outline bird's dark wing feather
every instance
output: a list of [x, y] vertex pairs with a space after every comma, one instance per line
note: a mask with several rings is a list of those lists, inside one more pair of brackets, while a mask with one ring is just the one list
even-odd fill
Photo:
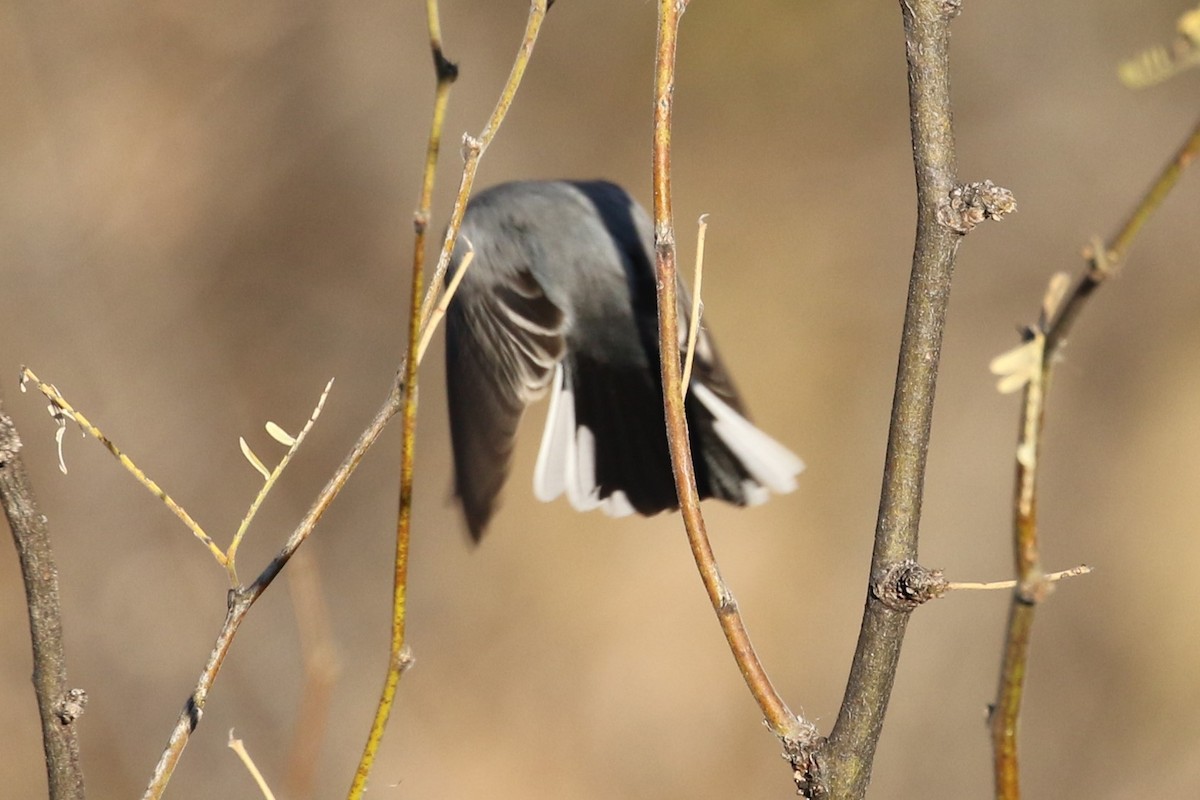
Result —
[[[447, 311], [447, 384], [455, 473], [455, 493], [460, 499], [471, 534], [477, 540], [482, 536], [509, 470], [517, 426], [527, 404], [544, 393], [554, 369], [564, 352], [563, 313], [544, 296], [528, 269], [518, 268], [491, 272], [471, 286], [465, 282]], [[470, 268], [482, 267], [481, 274], [491, 265], [479, 264]], [[478, 258], [488, 258], [485, 251]]]

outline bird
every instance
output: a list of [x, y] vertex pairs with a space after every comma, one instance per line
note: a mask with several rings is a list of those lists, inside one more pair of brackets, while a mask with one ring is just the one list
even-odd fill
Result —
[[[510, 471], [519, 422], [530, 404], [549, 394], [549, 408], [534, 471], [535, 497], [546, 502], [565, 494], [575, 510], [600, 509], [611, 516], [648, 515], [679, 507], [666, 435], [660, 368], [653, 224], [645, 209], [621, 187], [608, 181], [527, 181], [506, 182], [478, 193], [468, 203], [447, 272], [447, 285], [473, 252], [446, 314], [446, 380], [456, 497], [473, 541], [480, 542], [497, 509], [499, 497]], [[753, 424], [707, 329], [700, 329], [685, 406], [698, 493], [742, 506], [763, 503], [771, 492], [790, 493], [804, 465], [800, 458]], [[685, 346], [690, 300], [680, 283], [680, 348]]]

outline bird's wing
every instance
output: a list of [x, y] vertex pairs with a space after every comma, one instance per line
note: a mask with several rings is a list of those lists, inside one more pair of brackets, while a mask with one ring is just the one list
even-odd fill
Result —
[[548, 300], [527, 268], [489, 264], [487, 250], [480, 250], [470, 270], [479, 272], [473, 281], [469, 272], [447, 313], [446, 358], [449, 411], [455, 466], [455, 491], [462, 504], [470, 532], [478, 541], [494, 510], [497, 496], [508, 474], [517, 426], [526, 406], [543, 394], [565, 349], [563, 312]]

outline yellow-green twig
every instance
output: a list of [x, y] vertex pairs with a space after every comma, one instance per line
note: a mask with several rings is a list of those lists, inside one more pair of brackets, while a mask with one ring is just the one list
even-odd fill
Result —
[[[32, 381], [49, 402], [51, 413], [60, 426], [65, 427], [67, 419], [76, 422], [83, 430], [105, 446], [110, 452], [136, 480], [164, 503], [183, 523], [210, 552], [221, 566], [227, 567], [227, 558], [223, 551], [188, 513], [155, 482], [146, 475], [137, 465], [80, 412], [73, 408], [54, 386], [43, 382], [28, 367], [23, 367], [21, 373], [21, 386], [23, 391], [27, 381]], [[65, 473], [65, 468], [62, 464], [60, 449], [60, 465]]]
[[438, 325], [443, 318], [463, 278], [474, 259], [474, 249], [469, 249], [463, 258], [428, 320], [424, 321], [424, 328], [421, 334], [417, 355], [418, 367], [423, 359], [426, 350]]
[[463, 135], [463, 152], [465, 161], [460, 180], [460, 184], [437, 265], [421, 308], [421, 320], [429, 319], [437, 294], [436, 289], [444, 279], [477, 171], [479, 163], [504, 119], [520, 84], [534, 48], [551, 0], [532, 0], [523, 38], [508, 78], [497, 103], [482, 132], [476, 137]]
[[[264, 482], [240, 524], [226, 552], [227, 561], [226, 566], [232, 586], [236, 587], [240, 585], [236, 570], [236, 555], [241, 542], [252, 521], [263, 502], [315, 423], [325, 404], [334, 381], [330, 379], [319, 398], [309, 418], [299, 433], [294, 438], [282, 430], [279, 426], [272, 422], [266, 423], [266, 429], [271, 436], [282, 444], [288, 446], [288, 450], [274, 469], [266, 473]], [[243, 452], [260, 473], [266, 469], [242, 438], [241, 443]]]
[[[409, 333], [404, 380], [405, 388], [399, 508], [397, 524], [391, 647], [388, 669], [374, 719], [348, 795], [353, 800], [362, 796], [376, 753], [384, 735], [401, 675], [411, 659], [405, 639], [408, 556], [412, 509], [413, 462], [415, 434], [418, 365], [422, 330], [432, 331], [433, 305], [447, 269], [480, 159], [496, 133], [512, 102], [529, 60], [550, 0], [535, 0], [531, 6], [524, 36], [507, 83], [480, 137], [464, 137], [465, 162], [458, 193], [437, 266], [423, 301], [418, 302], [423, 284], [423, 248], [414, 255]], [[441, 43], [436, 0], [427, 0], [430, 37], [440, 87], [454, 79], [442, 71]], [[431, 128], [429, 153], [436, 153], [436, 141], [440, 141], [444, 109], [436, 106]], [[432, 185], [436, 159], [427, 157], [424, 185], [428, 193]], [[428, 208], [418, 213], [418, 239], [428, 219]]]

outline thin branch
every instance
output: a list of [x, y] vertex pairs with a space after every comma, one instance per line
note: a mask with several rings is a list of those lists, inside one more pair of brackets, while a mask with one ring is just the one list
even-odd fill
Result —
[[[466, 133], [463, 138], [463, 153], [465, 161], [458, 190], [438, 262], [421, 308], [422, 321], [429, 319], [437, 294], [437, 289], [443, 282], [478, 168], [479, 163], [504, 119], [520, 84], [537, 40], [542, 23], [553, 0], [532, 0], [523, 38], [509, 76], [498, 101], [482, 132], [475, 138]], [[436, 9], [436, 0], [429, 0], [430, 6]]]
[[390, 419], [398, 413], [402, 405], [403, 388], [397, 381], [388, 396], [341, 464], [322, 490], [303, 519], [289, 536], [279, 552], [250, 586], [230, 591], [227, 615], [195, 687], [184, 705], [144, 794], [142, 800], [156, 800], [162, 796], [182, 753], [201, 718], [209, 693], [232, 644], [238, 628], [253, 605], [283, 569], [296, 551], [306, 540], [370, 448], [379, 438]]
[[[347, 797], [353, 800], [362, 797], [393, 706], [399, 679], [413, 661], [405, 640], [408, 556], [412, 512], [417, 394], [417, 372], [420, 360], [422, 332], [431, 333], [437, 322], [433, 318], [433, 304], [447, 269], [480, 159], [501, 125], [514, 98], [531, 55], [550, 0], [536, 0], [531, 5], [524, 35], [507, 82], [492, 114], [479, 137], [464, 136], [465, 163], [458, 193], [438, 264], [423, 302], [418, 302], [423, 284], [423, 247], [414, 251], [409, 332], [405, 371], [406, 394], [404, 407], [399, 506], [397, 521], [392, 630], [389, 664], [377, 709]], [[423, 202], [429, 200], [434, 178], [436, 142], [440, 142], [446, 93], [456, 74], [443, 71], [437, 2], [428, 0], [427, 11], [431, 44], [434, 54], [441, 106], [435, 107], [423, 185]], [[417, 230], [419, 239], [429, 214], [427, 205], [417, 215]]]
[[1182, 173], [1200, 153], [1200, 121], [1198, 121], [1178, 151], [1167, 164], [1108, 244], [1103, 246], [1093, 245], [1089, 254], [1089, 264], [1047, 331], [1047, 357], [1052, 360], [1066, 339], [1076, 316], [1094, 290], [1109, 277], [1123, 262], [1133, 242], [1146, 222], [1150, 218], [1177, 183]]
[[233, 750], [256, 784], [265, 800], [275, 800], [275, 796], [245, 746], [243, 740], [235, 738], [233, 729], [229, 731], [228, 747]]
[[47, 519], [38, 507], [20, 452], [22, 444], [14, 423], [0, 404], [0, 499], [16, 546], [25, 589], [33, 655], [33, 682], [40, 715], [50, 800], [83, 800], [85, 792], [75, 720], [82, 711], [87, 696], [81, 690], [68, 688], [57, 571], [53, 556]]
[[[273, 470], [266, 472], [264, 483], [243, 518], [225, 554], [227, 561], [226, 566], [232, 586], [236, 587], [240, 585], [236, 570], [236, 558], [238, 549], [257, 512], [318, 419], [334, 383], [332, 377], [324, 389], [308, 419], [298, 434], [293, 437], [285, 432], [275, 423], [269, 421], [265, 426], [269, 434], [279, 442], [288, 446], [288, 450]], [[242, 450], [261, 473], [266, 471], [258, 457], [253, 454], [245, 440], [241, 439]]]
[[461, 260], [459, 265], [428, 320], [425, 320], [417, 353], [418, 367], [422, 361], [426, 350], [439, 324], [444, 317], [450, 303], [467, 271], [474, 259], [474, 251], [466, 237], [463, 237], [469, 249]]
[[[414, 215], [414, 228], [413, 259], [414, 269], [424, 273], [426, 235], [431, 216], [432, 201], [435, 184], [437, 161], [441, 146], [445, 116], [451, 88], [458, 76], [458, 66], [445, 57], [439, 15], [438, 0], [426, 0], [426, 18], [436, 80], [435, 98], [423, 172], [418, 208]], [[437, 279], [430, 284], [422, 306], [421, 321], [424, 328], [429, 313], [427, 309], [437, 294], [439, 287]]]
[[702, 298], [702, 289], [704, 250], [707, 226], [707, 213], [699, 217], [698, 225], [695, 264], [692, 286], [692, 305], [690, 311], [689, 324], [686, 347], [686, 356], [683, 367], [681, 380], [682, 392], [686, 398], [691, 376], [703, 305]]
[[[994, 590], [1011, 589], [1018, 586], [1018, 580], [1006, 580], [986, 582], [957, 582], [951, 581], [946, 583], [946, 590]], [[1092, 573], [1092, 568], [1086, 565], [1080, 565], [1069, 569], [1046, 574], [1043, 579], [1047, 582], [1051, 583]]]
[[[221, 567], [227, 567], [227, 559], [223, 551], [188, 513], [155, 482], [146, 475], [137, 465], [80, 412], [73, 408], [54, 386], [41, 381], [28, 367], [21, 367], [21, 387], [23, 392], [27, 382], [32, 381], [50, 403], [51, 414], [59, 425], [60, 437], [67, 420], [75, 421], [83, 430], [105, 446], [110, 452], [140, 484], [161, 500], [209, 551]], [[61, 462], [61, 442], [60, 438], [60, 466]]]
[[940, 354], [956, 250], [961, 236], [939, 220], [939, 210], [947, 206], [956, 183], [956, 157], [951, 118], [949, 80], [949, 24], [955, 8], [942, 0], [902, 0], [908, 67], [911, 124], [918, 205], [917, 230], [884, 469], [883, 483], [871, 565], [871, 578], [860, 633], [843, 701], [823, 755], [829, 793], [838, 798], [864, 797], [893, 682], [911, 607], [885, 602], [878, 582], [899, 564], [916, 560], [926, 461]]
[[733, 594], [721, 577], [701, 513], [685, 415], [681, 376], [678, 324], [676, 251], [672, 217], [670, 171], [671, 120], [675, 57], [679, 20], [688, 3], [684, 0], [659, 0], [654, 112], [653, 165], [654, 209], [661, 369], [667, 432], [682, 518], [700, 575], [737, 664], [771, 731], [785, 742], [792, 756], [800, 746], [810, 746], [816, 738], [815, 728], [792, 713], [773, 686], [752, 645]]
[[1109, 242], [1094, 244], [1091, 249], [1089, 263], [1064, 302], [1045, 302], [1038, 324], [1029, 330], [1027, 348], [1038, 357], [1030, 371], [1025, 388], [1017, 453], [1014, 507], [1014, 550], [1017, 580], [1010, 606], [1008, 626], [998, 690], [991, 714], [996, 798], [1014, 800], [1020, 796], [1016, 732], [1023, 694], [1032, 626], [1036, 608], [1047, 592], [1048, 578], [1042, 572], [1037, 522], [1037, 481], [1046, 396], [1057, 355], [1086, 301], [1124, 259], [1138, 233], [1200, 151], [1200, 121]]

